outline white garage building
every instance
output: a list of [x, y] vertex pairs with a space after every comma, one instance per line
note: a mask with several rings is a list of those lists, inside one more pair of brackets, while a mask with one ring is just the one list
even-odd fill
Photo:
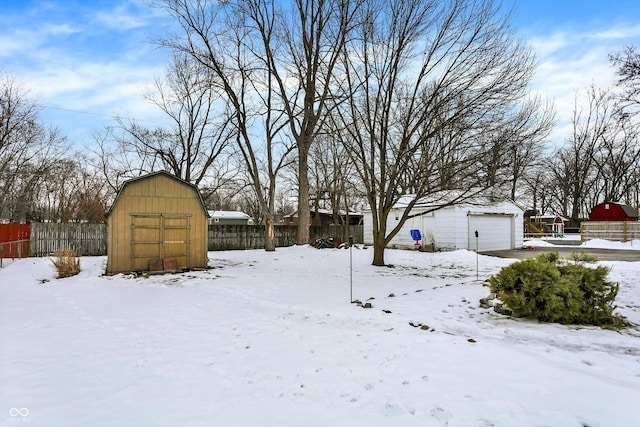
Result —
[[[510, 201], [488, 202], [477, 199], [470, 203], [456, 204], [433, 211], [435, 203], [418, 201], [412, 210], [410, 217], [390, 243], [389, 247], [408, 248], [415, 248], [416, 241], [413, 240], [411, 230], [419, 230], [422, 238], [419, 244], [422, 249], [431, 251], [465, 249], [482, 251], [513, 249], [521, 247], [523, 243], [523, 210]], [[410, 200], [410, 196], [404, 196], [394, 207], [387, 221], [387, 231], [391, 230], [398, 224], [404, 210]], [[371, 210], [364, 212], [364, 244], [373, 244]], [[476, 230], [478, 234], [477, 240], [475, 234]]]

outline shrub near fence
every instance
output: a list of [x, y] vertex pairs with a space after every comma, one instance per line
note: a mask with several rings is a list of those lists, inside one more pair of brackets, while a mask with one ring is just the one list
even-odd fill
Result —
[[106, 255], [107, 235], [107, 224], [75, 223], [31, 223], [30, 251], [30, 256], [39, 257], [49, 256], [60, 249], [68, 248], [74, 250], [78, 255], [85, 256], [93, 256]]
[[634, 240], [640, 240], [640, 222], [620, 221], [586, 221], [581, 223], [580, 233], [582, 242], [594, 239], [602, 239], [606, 240], [626, 242]]

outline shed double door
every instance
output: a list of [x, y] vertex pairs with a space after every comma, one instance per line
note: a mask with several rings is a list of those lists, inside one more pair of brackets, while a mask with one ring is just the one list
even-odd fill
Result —
[[190, 266], [190, 215], [172, 214], [131, 214], [131, 270], [150, 270], [152, 265], [160, 266], [152, 269], [168, 269], [161, 264], [166, 260], [176, 260], [176, 268], [184, 268]]

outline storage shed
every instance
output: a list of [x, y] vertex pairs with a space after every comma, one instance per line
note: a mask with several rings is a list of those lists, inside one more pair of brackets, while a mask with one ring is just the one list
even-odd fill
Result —
[[[521, 248], [523, 241], [523, 210], [510, 201], [492, 202], [478, 198], [472, 202], [452, 205], [430, 212], [438, 204], [437, 200], [419, 201], [414, 207], [399, 233], [390, 242], [390, 247], [407, 248], [419, 248], [430, 251], [465, 249], [474, 250], [485, 251]], [[398, 201], [387, 221], [387, 230], [393, 229], [399, 222], [402, 212], [413, 197], [405, 196]], [[364, 242], [373, 244], [371, 211], [364, 214]], [[411, 232], [418, 229], [421, 239], [417, 241], [413, 238], [419, 233]], [[477, 240], [475, 234], [476, 230], [478, 234]]]
[[628, 205], [616, 202], [605, 202], [595, 206], [592, 210], [589, 217], [590, 221], [638, 221], [638, 210]]
[[107, 214], [108, 233], [107, 266], [107, 273], [115, 273], [135, 271], [170, 270], [206, 267], [208, 261], [207, 254], [207, 212], [197, 187], [166, 172], [157, 172], [127, 181], [123, 184]]

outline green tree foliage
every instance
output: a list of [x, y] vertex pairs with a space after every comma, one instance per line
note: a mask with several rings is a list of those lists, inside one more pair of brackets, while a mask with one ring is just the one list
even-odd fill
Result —
[[578, 324], [620, 327], [627, 323], [622, 318], [613, 314], [615, 308], [614, 301], [619, 288], [618, 284], [607, 280], [610, 269], [604, 266], [590, 266], [574, 257], [573, 261], [561, 261], [556, 253], [549, 253], [514, 263], [502, 269], [499, 273], [489, 279], [491, 289], [517, 316], [536, 319], [541, 321], [565, 324]]

